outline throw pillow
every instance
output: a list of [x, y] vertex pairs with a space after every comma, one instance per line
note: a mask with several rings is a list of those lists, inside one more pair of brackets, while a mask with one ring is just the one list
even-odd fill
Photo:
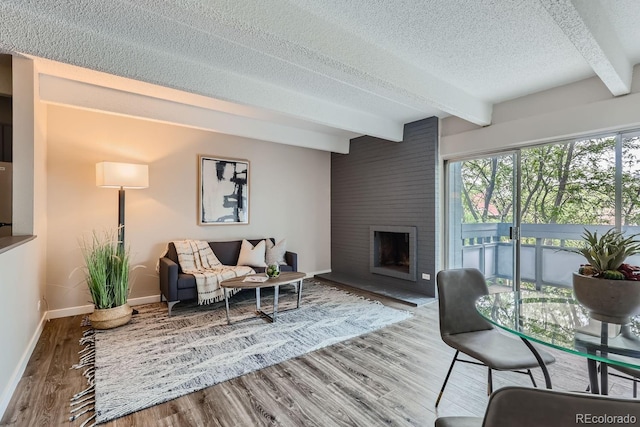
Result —
[[256, 244], [255, 247], [248, 241], [243, 239], [237, 265], [241, 265], [253, 267], [266, 267], [265, 258], [265, 241], [263, 240]]
[[286, 239], [283, 239], [275, 245], [270, 239], [266, 239], [266, 261], [267, 265], [277, 264], [280, 265], [285, 265], [287, 264], [284, 257], [286, 250]]

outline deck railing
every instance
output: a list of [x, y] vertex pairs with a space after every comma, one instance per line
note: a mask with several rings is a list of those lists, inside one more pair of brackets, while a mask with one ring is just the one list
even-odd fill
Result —
[[[580, 265], [585, 263], [584, 258], [580, 255], [562, 250], [569, 245], [580, 244], [585, 227], [591, 231], [596, 231], [600, 234], [609, 230], [612, 226], [600, 226], [573, 224], [521, 224], [521, 261], [520, 266], [522, 282], [533, 283], [538, 290], [545, 286], [572, 287], [572, 274]], [[511, 223], [480, 223], [478, 224], [462, 224], [461, 234], [462, 266], [479, 268], [490, 282], [496, 279], [512, 280], [513, 276], [513, 247], [509, 239]], [[623, 227], [625, 234], [640, 234], [640, 227]], [[640, 254], [627, 259], [630, 264], [640, 265]]]

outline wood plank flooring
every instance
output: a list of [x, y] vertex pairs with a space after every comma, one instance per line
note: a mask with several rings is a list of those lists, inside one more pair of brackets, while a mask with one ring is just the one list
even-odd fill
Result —
[[[105, 424], [109, 426], [253, 426], [431, 426], [438, 415], [483, 415], [486, 405], [486, 369], [473, 365], [457, 363], [439, 407], [435, 410], [434, 403], [454, 352], [441, 341], [438, 328], [437, 303], [416, 308], [381, 299], [385, 304], [415, 312], [414, 317], [376, 332], [349, 340], [332, 346], [129, 415]], [[0, 422], [4, 426], [29, 426], [80, 425], [69, 421], [69, 397], [86, 386], [80, 371], [69, 368], [78, 361], [81, 315], [48, 322], [9, 406]], [[558, 361], [549, 367], [555, 389], [584, 391], [588, 383], [585, 359], [552, 350]], [[494, 388], [512, 385], [531, 386], [527, 376], [508, 372], [496, 372], [494, 376]], [[631, 382], [616, 378], [610, 378], [610, 394], [630, 398], [632, 394]], [[544, 384], [538, 368], [534, 374], [539, 384]]]

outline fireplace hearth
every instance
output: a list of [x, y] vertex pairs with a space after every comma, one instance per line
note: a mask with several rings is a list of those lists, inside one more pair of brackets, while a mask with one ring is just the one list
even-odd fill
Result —
[[416, 281], [416, 227], [398, 226], [370, 226], [370, 272], [411, 281]]

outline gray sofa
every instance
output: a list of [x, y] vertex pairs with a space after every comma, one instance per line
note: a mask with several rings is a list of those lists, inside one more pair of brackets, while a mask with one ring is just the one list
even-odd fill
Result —
[[[178, 263], [178, 259], [176, 249], [173, 243], [169, 243], [167, 254], [159, 260], [159, 270], [161, 297], [168, 302], [168, 314], [171, 315], [171, 311], [173, 306], [181, 301], [197, 299], [197, 293], [195, 277], [193, 275], [183, 273]], [[215, 242], [208, 242], [214, 253], [221, 263], [225, 265], [235, 266], [239, 257], [242, 240], [235, 241]], [[292, 252], [285, 252], [285, 259], [287, 265], [280, 265], [281, 271], [297, 271], [297, 254]], [[265, 267], [252, 267], [257, 272], [264, 272]], [[248, 241], [253, 245], [265, 239], [257, 239]], [[274, 238], [269, 239], [275, 244]]]

